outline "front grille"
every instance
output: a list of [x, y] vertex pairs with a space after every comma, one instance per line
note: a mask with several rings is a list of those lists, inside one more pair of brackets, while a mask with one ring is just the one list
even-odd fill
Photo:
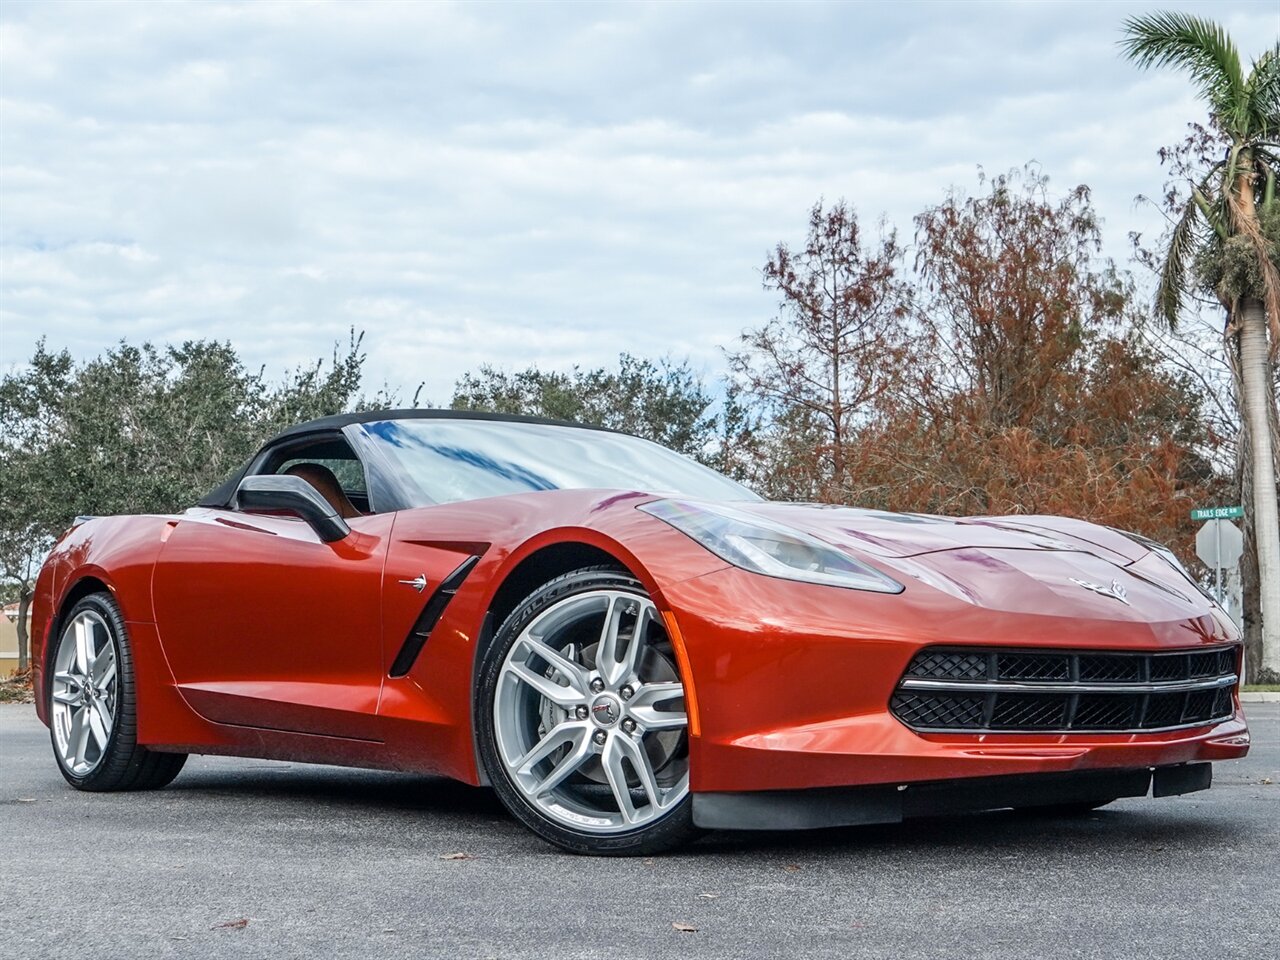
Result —
[[1238, 680], [1239, 647], [1234, 645], [1202, 650], [1149, 653], [1123, 653], [1028, 649], [928, 648], [912, 659], [889, 704], [894, 715], [911, 729], [923, 732], [1140, 732], [1202, 725], [1231, 717], [1234, 710], [1232, 691]]

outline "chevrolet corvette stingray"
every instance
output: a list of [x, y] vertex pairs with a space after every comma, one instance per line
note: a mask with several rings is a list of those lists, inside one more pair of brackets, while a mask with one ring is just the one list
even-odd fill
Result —
[[1183, 794], [1210, 786], [1212, 761], [1244, 756], [1250, 741], [1237, 696], [1242, 651], [1235, 627], [1166, 549], [1140, 537], [1074, 519], [1034, 516], [954, 518], [763, 500], [741, 485], [660, 446], [618, 432], [535, 419], [447, 411], [383, 410], [303, 422], [272, 439], [230, 479], [181, 514], [80, 518], [54, 547], [38, 578], [32, 621], [37, 706], [63, 777], [81, 791], [157, 789], [172, 781], [190, 753], [248, 756], [428, 773], [491, 786], [514, 816], [548, 841], [580, 854], [647, 854], [682, 844], [704, 829], [787, 829], [892, 822], [919, 815], [1002, 808], [1084, 811], [1123, 797]]

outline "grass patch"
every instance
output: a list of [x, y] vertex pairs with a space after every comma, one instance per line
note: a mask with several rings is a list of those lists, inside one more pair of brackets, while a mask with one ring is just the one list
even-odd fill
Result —
[[1262, 684], [1246, 684], [1240, 689], [1244, 692], [1280, 692], [1280, 683], [1266, 683]]

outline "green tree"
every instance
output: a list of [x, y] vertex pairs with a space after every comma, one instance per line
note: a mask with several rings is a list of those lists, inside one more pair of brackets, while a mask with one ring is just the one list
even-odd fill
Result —
[[48, 519], [57, 512], [56, 502], [60, 494], [49, 481], [58, 481], [38, 454], [30, 453], [56, 432], [74, 370], [69, 353], [50, 354], [40, 342], [27, 370], [19, 374], [6, 374], [0, 384], [0, 577], [16, 585], [19, 614], [16, 623], [20, 673], [28, 669], [27, 617], [35, 578], [45, 549], [58, 531]]
[[1280, 510], [1277, 503], [1276, 396], [1270, 367], [1280, 346], [1280, 216], [1276, 201], [1276, 180], [1280, 167], [1280, 43], [1268, 49], [1245, 70], [1239, 51], [1220, 24], [1178, 12], [1160, 12], [1127, 19], [1121, 44], [1125, 55], [1142, 68], [1171, 67], [1187, 74], [1210, 112], [1210, 128], [1201, 131], [1182, 155], [1181, 171], [1188, 176], [1185, 191], [1174, 191], [1168, 199], [1180, 207], [1162, 260], [1155, 309], [1161, 319], [1175, 325], [1189, 294], [1198, 289], [1215, 296], [1225, 310], [1228, 348], [1237, 377], [1242, 423], [1242, 479], [1250, 488], [1241, 492], [1259, 573], [1263, 669], [1280, 674]]
[[[231, 344], [197, 340], [165, 348], [122, 344], [77, 366], [67, 351], [52, 352], [40, 341], [29, 363], [0, 380], [0, 577], [18, 586], [20, 669], [26, 669], [27, 612], [36, 573], [52, 541], [79, 515], [177, 511], [193, 503], [248, 457], [267, 436], [295, 422], [344, 411], [364, 402], [358, 398], [364, 354], [354, 332], [346, 349], [335, 348], [331, 362], [318, 361], [289, 372], [277, 383], [245, 368]], [[382, 406], [387, 398], [378, 395], [372, 405]]]
[[[702, 460], [713, 460], [718, 453], [717, 418], [713, 411], [714, 398], [688, 364], [640, 359], [624, 353], [620, 355], [617, 369], [597, 368], [584, 370], [576, 366], [568, 372], [545, 371], [532, 367], [511, 374], [484, 364], [477, 372], [465, 374], [457, 383], [451, 405], [453, 409], [524, 415], [602, 426], [649, 439], [677, 451]], [[730, 429], [740, 427], [736, 420]]]

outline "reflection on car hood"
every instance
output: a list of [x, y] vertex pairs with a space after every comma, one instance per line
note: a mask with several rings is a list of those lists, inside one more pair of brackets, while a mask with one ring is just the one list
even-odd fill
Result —
[[1161, 561], [1151, 565], [1147, 548], [1109, 528], [1070, 518], [1033, 516], [1015, 517], [952, 518], [807, 504], [764, 503], [735, 505], [737, 509], [783, 523], [868, 559], [909, 587], [913, 580], [985, 610], [1140, 621], [1192, 617], [1210, 611], [1206, 600]]
[[896, 513], [817, 504], [783, 503], [737, 504], [738, 509], [785, 523], [835, 544], [885, 557], [905, 557], [960, 548], [1087, 551], [1124, 565], [1145, 555], [1147, 550], [1126, 537], [1104, 527], [1071, 518], [1041, 516], [954, 518], [922, 514]]

